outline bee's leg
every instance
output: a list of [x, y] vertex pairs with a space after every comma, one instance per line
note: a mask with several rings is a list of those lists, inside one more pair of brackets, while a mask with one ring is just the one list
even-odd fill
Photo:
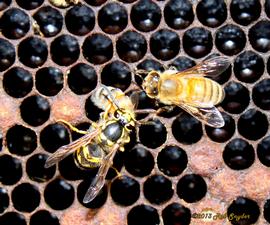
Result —
[[134, 111], [136, 112], [134, 113], [139, 114], [156, 114], [156, 110], [152, 109], [138, 109]]
[[73, 131], [84, 135], [88, 133], [88, 131], [86, 131], [80, 130], [75, 127], [68, 122], [64, 120], [60, 119], [56, 121], [59, 122], [60, 122], [66, 125]]
[[169, 113], [173, 111], [175, 107], [176, 106], [164, 106], [160, 108], [156, 111], [157, 116], [158, 115], [164, 112], [168, 112]]

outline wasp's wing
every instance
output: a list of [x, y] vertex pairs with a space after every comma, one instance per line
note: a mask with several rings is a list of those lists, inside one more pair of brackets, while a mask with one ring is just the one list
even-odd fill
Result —
[[95, 129], [95, 130], [85, 135], [73, 142], [72, 142], [69, 144], [61, 147], [46, 160], [45, 167], [46, 168], [50, 167], [58, 162], [62, 160], [69, 155], [75, 151], [82, 146], [84, 146], [90, 143], [93, 138], [98, 135], [99, 131], [99, 129]]
[[209, 126], [217, 128], [223, 127], [225, 123], [223, 118], [221, 114], [217, 108], [213, 106], [214, 107], [206, 108], [199, 108], [185, 104], [180, 104], [179, 106], [197, 119], [202, 122]]
[[113, 159], [117, 150], [119, 147], [118, 143], [113, 146], [113, 148], [109, 154], [105, 157], [101, 163], [101, 165], [95, 177], [85, 195], [83, 201], [85, 203], [87, 203], [93, 200], [97, 195], [101, 189], [104, 185], [106, 176], [108, 171], [110, 167], [113, 163]]

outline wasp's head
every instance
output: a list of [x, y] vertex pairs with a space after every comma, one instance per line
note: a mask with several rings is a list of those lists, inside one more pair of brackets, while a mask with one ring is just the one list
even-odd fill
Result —
[[155, 98], [158, 94], [158, 89], [159, 85], [160, 75], [157, 71], [152, 71], [146, 76], [143, 82], [142, 87], [146, 93], [150, 98]]

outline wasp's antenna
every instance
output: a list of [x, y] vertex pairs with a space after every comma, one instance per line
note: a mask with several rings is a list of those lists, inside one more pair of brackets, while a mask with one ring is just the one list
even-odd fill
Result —
[[111, 101], [116, 107], [116, 108], [120, 109], [120, 107], [116, 100], [109, 89], [108, 90], [108, 86], [107, 88], [106, 86], [101, 84], [101, 87], [104, 88], [105, 91], [106, 89], [107, 95], [104, 95], [107, 99]]

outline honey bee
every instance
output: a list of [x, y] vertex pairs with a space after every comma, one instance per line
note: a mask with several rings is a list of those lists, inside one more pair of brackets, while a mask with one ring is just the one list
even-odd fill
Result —
[[119, 89], [111, 87], [102, 86], [95, 91], [92, 96], [92, 101], [99, 107], [104, 110], [101, 114], [97, 123], [93, 122], [91, 128], [87, 131], [81, 131], [64, 121], [62, 121], [75, 131], [85, 135], [67, 145], [61, 147], [46, 160], [45, 167], [47, 168], [55, 164], [69, 155], [73, 153], [77, 165], [83, 168], [87, 169], [99, 166], [99, 169], [83, 200], [84, 203], [88, 203], [94, 199], [104, 184], [106, 175], [112, 163], [114, 157], [118, 149], [124, 152], [124, 145], [130, 141], [130, 137], [129, 135], [136, 122], [135, 117], [134, 105], [129, 97]]
[[178, 106], [202, 122], [210, 126], [217, 128], [224, 126], [224, 120], [221, 114], [215, 106], [221, 102], [225, 95], [224, 91], [218, 83], [204, 76], [214, 77], [225, 71], [230, 65], [228, 58], [220, 56], [221, 57], [216, 57], [206, 60], [195, 66], [184, 71], [180, 72], [175, 69], [168, 69], [163, 72], [153, 71], [155, 70], [149, 72], [143, 81], [142, 87], [148, 96], [155, 99], [168, 106]]

